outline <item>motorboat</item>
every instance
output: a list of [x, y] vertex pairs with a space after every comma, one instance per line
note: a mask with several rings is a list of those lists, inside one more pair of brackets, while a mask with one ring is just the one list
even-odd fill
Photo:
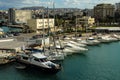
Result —
[[105, 43], [108, 42], [106, 43], [111, 42], [119, 40], [118, 39], [109, 35], [105, 35], [107, 36], [102, 36], [97, 39], [100, 41]]
[[116, 34], [111, 35], [115, 38], [118, 38], [116, 39], [120, 40], [120, 36]]
[[[80, 46], [80, 44], [79, 43], [77, 44], [77, 42], [74, 42], [74, 41], [69, 41], [67, 42], [67, 41], [63, 41], [61, 42], [62, 45], [61, 46], [59, 45], [56, 46], [57, 49], [62, 49], [64, 53], [65, 52], [67, 55], [72, 53], [82, 53], [89, 50], [85, 48]], [[81, 44], [82, 45], [84, 46], [84, 44]], [[61, 46], [63, 46], [61, 47]]]
[[109, 43], [110, 42], [109, 38], [101, 36], [98, 36], [97, 40], [98, 38], [98, 42], [99, 41], [103, 43]]
[[87, 45], [97, 45], [101, 42], [97, 40], [92, 37], [90, 37], [85, 41], [87, 41]]
[[62, 51], [57, 51], [47, 50], [49, 51], [45, 51], [45, 55], [47, 53], [49, 55], [46, 55], [48, 60], [53, 61], [60, 61], [64, 60], [65, 55], [64, 54]]
[[69, 43], [71, 43], [77, 46], [84, 47], [86, 47], [86, 45], [81, 43], [78, 43], [74, 41], [69, 41]]
[[46, 59], [48, 58], [44, 55], [40, 53], [28, 53], [30, 54], [26, 53], [28, 54], [24, 53], [19, 53], [18, 55], [17, 53], [16, 61], [25, 65], [28, 67], [32, 67], [30, 66], [34, 67], [33, 66], [38, 68], [42, 71], [46, 73], [53, 73], [54, 74], [61, 70], [61, 65], [59, 64], [54, 63]]
[[82, 53], [86, 51], [88, 51], [88, 49], [86, 48], [80, 47], [70, 43], [68, 43], [63, 47], [66, 49], [72, 50], [74, 53]]

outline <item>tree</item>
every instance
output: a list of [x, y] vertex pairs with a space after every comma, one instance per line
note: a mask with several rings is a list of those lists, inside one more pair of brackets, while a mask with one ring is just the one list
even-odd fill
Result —
[[120, 12], [118, 11], [116, 11], [115, 14], [115, 22], [119, 23], [120, 25]]
[[106, 22], [110, 24], [110, 26], [112, 22], [114, 22], [113, 18], [114, 19], [112, 16], [108, 15], [106, 17]]

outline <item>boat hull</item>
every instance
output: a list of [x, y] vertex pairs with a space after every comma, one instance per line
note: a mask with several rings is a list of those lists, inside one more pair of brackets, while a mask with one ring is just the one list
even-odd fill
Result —
[[29, 62], [18, 59], [16, 59], [16, 62], [26, 66], [27, 69], [31, 69], [31, 68], [41, 71], [43, 73], [51, 74], [55, 74], [61, 70], [61, 68], [55, 69], [57, 68], [47, 68], [40, 66], [29, 63]]

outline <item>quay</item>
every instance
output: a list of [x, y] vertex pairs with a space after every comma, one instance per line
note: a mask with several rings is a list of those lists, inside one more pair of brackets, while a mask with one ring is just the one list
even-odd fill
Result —
[[9, 41], [5, 42], [0, 42], [0, 49], [8, 49], [15, 50], [15, 52], [20, 51], [22, 46], [25, 46], [26, 44], [26, 42], [14, 41]]

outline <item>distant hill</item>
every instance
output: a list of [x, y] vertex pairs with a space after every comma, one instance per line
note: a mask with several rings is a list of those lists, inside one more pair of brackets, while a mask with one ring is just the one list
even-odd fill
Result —
[[24, 7], [20, 9], [22, 10], [35, 10], [44, 9], [46, 7], [38, 6], [35, 6], [31, 7]]

